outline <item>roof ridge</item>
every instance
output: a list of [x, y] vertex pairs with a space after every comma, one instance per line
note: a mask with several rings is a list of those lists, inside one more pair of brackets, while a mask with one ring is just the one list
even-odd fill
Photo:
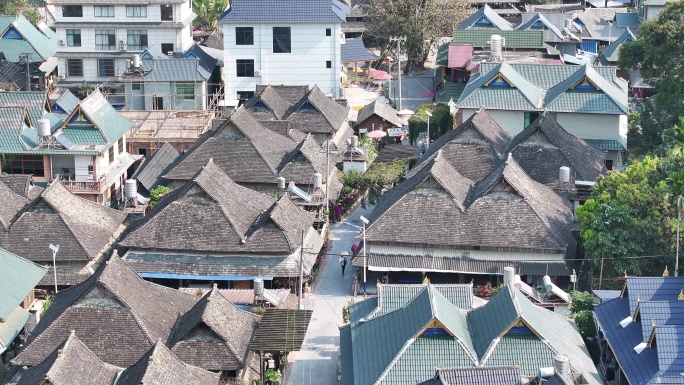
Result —
[[[293, 140], [270, 130], [262, 125], [259, 121], [255, 119], [249, 111], [241, 107], [232, 115], [230, 119], [234, 124], [234, 126], [248, 138], [250, 144], [266, 164], [275, 177], [278, 173], [277, 165], [272, 165], [270, 160], [266, 157], [259, 141], [261, 138], [257, 136], [264, 133], [264, 137], [274, 137], [285, 142], [289, 141], [293, 144], [295, 143]], [[252, 125], [256, 124], [256, 130], [246, 129], [240, 125], [236, 119], [252, 120], [248, 122], [244, 122]]]
[[378, 385], [382, 383], [385, 377], [389, 374], [392, 369], [397, 363], [401, 357], [415, 341], [417, 339], [414, 337], [409, 339], [402, 347], [389, 364], [374, 383], [374, 385]]

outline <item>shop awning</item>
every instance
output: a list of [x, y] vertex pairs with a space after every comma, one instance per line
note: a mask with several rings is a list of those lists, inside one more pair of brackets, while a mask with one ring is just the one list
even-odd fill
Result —
[[250, 350], [267, 352], [272, 351], [283, 351], [288, 352], [301, 350], [304, 339], [312, 314], [312, 310], [274, 309], [270, 309], [266, 308], [262, 317], [255, 336], [250, 345]]

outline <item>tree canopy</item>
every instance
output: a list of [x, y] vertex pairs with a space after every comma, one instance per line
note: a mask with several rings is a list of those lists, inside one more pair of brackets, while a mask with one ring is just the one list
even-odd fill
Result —
[[430, 142], [434, 141], [437, 138], [453, 128], [453, 117], [450, 112], [449, 106], [443, 102], [435, 105], [429, 104], [424, 104], [419, 106], [414, 116], [409, 119], [409, 142], [414, 144], [419, 135], [427, 131], [427, 117], [426, 112], [430, 112], [432, 115], [430, 118]]
[[194, 21], [193, 24], [200, 29], [206, 32], [214, 32], [220, 29], [219, 19], [228, 5], [228, 0], [194, 0], [193, 5], [193, 10], [197, 16]]
[[[665, 128], [673, 127], [679, 116], [684, 116], [684, 49], [681, 44], [684, 40], [684, 1], [668, 2], [665, 9], [659, 14], [658, 18], [644, 22], [641, 26], [639, 36], [631, 43], [623, 44], [620, 48], [619, 66], [623, 69], [640, 69], [644, 78], [648, 79], [654, 85], [657, 92], [654, 98], [655, 106], [647, 106], [646, 113], [642, 113], [638, 123], [639, 129], [634, 131], [643, 133], [647, 141], [639, 143], [637, 155], [648, 153], [655, 154], [661, 149], [662, 142], [660, 135]], [[630, 142], [634, 137], [630, 136]]]
[[394, 36], [404, 36], [408, 39], [402, 45], [402, 51], [406, 52], [409, 62], [422, 63], [425, 59], [431, 46], [441, 37], [452, 36], [455, 27], [473, 11], [467, 0], [427, 0], [423, 1], [401, 0], [371, 0], [363, 3], [367, 30], [365, 37], [373, 40], [376, 45], [381, 48], [381, 55], [383, 59], [387, 57], [396, 58], [396, 44], [388, 39]]
[[36, 24], [41, 21], [42, 17], [39, 11], [37, 6], [31, 3], [27, 0], [16, 0], [12, 1], [6, 0], [8, 1], [0, 1], [0, 15], [9, 15], [13, 16], [24, 15], [31, 23]]
[[[580, 231], [588, 257], [595, 272], [600, 269], [601, 259], [605, 257], [604, 266], [604, 276], [619, 276], [626, 272], [631, 275], [659, 275], [666, 265], [673, 266], [673, 229], [671, 203], [668, 186], [666, 180], [672, 161], [647, 157], [641, 161], [634, 162], [621, 172], [614, 171], [599, 180], [594, 187], [590, 197], [584, 205], [578, 207], [577, 212], [580, 223]], [[644, 256], [661, 256], [657, 258], [639, 258]]]

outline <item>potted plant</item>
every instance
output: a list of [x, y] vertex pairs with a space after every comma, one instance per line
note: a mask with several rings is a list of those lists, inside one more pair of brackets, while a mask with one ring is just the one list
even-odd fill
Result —
[[265, 373], [265, 377], [267, 385], [268, 384], [275, 385], [279, 385], [281, 382], [282, 378], [280, 372], [272, 369], [267, 369]]

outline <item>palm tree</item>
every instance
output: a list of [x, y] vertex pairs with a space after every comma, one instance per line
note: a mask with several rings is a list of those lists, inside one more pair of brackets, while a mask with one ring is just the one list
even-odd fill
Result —
[[672, 128], [663, 130], [662, 136], [664, 143], [672, 145], [672, 154], [678, 156], [684, 156], [684, 117], [679, 117], [679, 124], [672, 127]]
[[194, 22], [195, 25], [206, 32], [214, 32], [218, 30], [220, 26], [218, 21], [228, 4], [228, 0], [195, 0], [193, 3], [193, 10], [197, 16]]
[[684, 171], [671, 172], [667, 180], [669, 188], [669, 195], [673, 200], [673, 202], [677, 208], [677, 227], [676, 250], [675, 276], [678, 276], [679, 247], [680, 239], [680, 234], [681, 214], [684, 207]]

